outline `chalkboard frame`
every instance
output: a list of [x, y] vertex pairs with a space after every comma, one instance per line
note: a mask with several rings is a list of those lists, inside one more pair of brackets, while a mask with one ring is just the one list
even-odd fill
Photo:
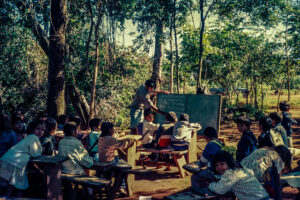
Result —
[[[207, 126], [211, 126], [215, 128], [219, 134], [220, 128], [221, 113], [222, 95], [205, 95], [183, 94], [158, 94], [156, 101], [157, 107], [161, 110], [167, 112], [174, 111], [179, 119], [180, 113], [185, 113], [189, 114], [191, 123], [199, 123], [202, 125], [202, 129], [198, 131], [198, 135], [202, 135], [204, 130]], [[207, 115], [201, 113], [201, 109], [205, 111], [206, 108], [201, 108], [205, 105], [201, 105], [202, 102], [211, 104], [213, 107], [213, 111]], [[163, 123], [165, 119], [161, 114], [156, 113], [155, 118], [155, 123]], [[193, 105], [198, 107], [195, 108], [196, 111], [194, 113], [194, 108], [188, 105], [188, 101], [194, 101]], [[197, 116], [194, 115], [197, 112], [202, 114], [196, 114]], [[204, 118], [209, 116], [209, 119]], [[207, 124], [207, 120], [210, 122]], [[174, 108], [176, 109], [171, 109]]]

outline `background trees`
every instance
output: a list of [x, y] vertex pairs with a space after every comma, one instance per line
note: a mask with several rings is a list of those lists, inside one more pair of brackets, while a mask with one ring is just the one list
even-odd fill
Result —
[[[258, 109], [264, 109], [264, 97], [270, 89], [279, 90], [299, 87], [299, 27], [299, 2], [278, 0], [266, 1], [223, 1], [219, 0], [205, 1], [188, 1], [174, 0], [170, 1], [116, 0], [57, 1], [23, 0], [5, 1], [0, 2], [1, 21], [0, 26], [0, 53], [0, 82], [1, 105], [5, 110], [20, 107], [27, 111], [28, 116], [33, 117], [35, 112], [47, 109], [50, 116], [56, 116], [65, 112], [80, 115], [85, 125], [92, 116], [98, 116], [125, 126], [129, 119], [128, 109], [136, 88], [149, 78], [155, 80], [158, 88], [171, 90], [176, 89], [176, 93], [194, 93], [200, 82], [215, 88], [222, 87], [226, 92], [228, 106], [237, 104], [242, 100], [239, 94], [242, 89], [247, 89], [246, 104], [252, 105]], [[127, 30], [133, 22], [134, 30]], [[135, 37], [133, 41], [128, 43], [131, 37]]]

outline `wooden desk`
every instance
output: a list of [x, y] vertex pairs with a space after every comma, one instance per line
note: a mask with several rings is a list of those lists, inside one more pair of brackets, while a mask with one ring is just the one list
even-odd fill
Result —
[[61, 163], [69, 158], [65, 157], [55, 156], [46, 156], [42, 155], [42, 156], [35, 158], [30, 159], [30, 163], [44, 166], [44, 172], [46, 176], [47, 192], [46, 199], [49, 200], [62, 200], [62, 192], [61, 167]]

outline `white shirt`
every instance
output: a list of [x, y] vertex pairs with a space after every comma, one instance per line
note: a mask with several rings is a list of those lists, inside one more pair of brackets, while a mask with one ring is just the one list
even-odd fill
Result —
[[0, 159], [16, 167], [21, 169], [26, 168], [28, 162], [31, 156], [32, 157], [37, 157], [41, 155], [42, 153], [42, 148], [39, 137], [38, 137], [34, 134], [29, 134], [29, 135], [14, 146], [9, 149]]
[[179, 121], [175, 123], [172, 136], [171, 141], [182, 142], [190, 143], [191, 141], [192, 131], [195, 130], [199, 130], [201, 129], [201, 125], [197, 123], [190, 123], [186, 121]]
[[268, 196], [268, 194], [263, 187], [258, 181], [255, 177], [252, 171], [248, 169], [239, 168], [234, 170], [233, 169], [229, 169], [225, 171], [225, 173], [221, 176], [221, 180], [217, 181], [219, 182], [214, 182], [209, 185], [209, 189], [218, 194], [224, 194], [230, 191], [234, 193], [237, 198], [241, 200], [257, 200], [262, 199]]
[[83, 167], [90, 168], [93, 164], [93, 158], [89, 156], [88, 152], [87, 151], [80, 141], [76, 138], [71, 136], [66, 136], [59, 142], [58, 151], [58, 155], [60, 156], [64, 156], [69, 157], [69, 160], [63, 162], [62, 164], [63, 168], [62, 172], [64, 173], [73, 174], [85, 174]]
[[150, 122], [146, 120], [144, 120], [143, 123], [143, 133], [142, 131], [143, 136], [142, 140], [142, 144], [148, 144], [152, 142], [153, 140], [155, 130], [156, 131], [157, 131], [160, 125], [161, 124], [155, 124], [152, 122]]

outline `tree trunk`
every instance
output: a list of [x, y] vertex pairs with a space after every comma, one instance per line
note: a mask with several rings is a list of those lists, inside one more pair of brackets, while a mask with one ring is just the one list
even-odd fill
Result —
[[176, 53], [175, 61], [175, 65], [177, 77], [177, 94], [181, 93], [180, 92], [180, 81], [179, 66], [179, 62], [178, 47], [177, 38], [176, 21], [176, 0], [174, 0], [173, 9], [173, 14], [172, 19], [173, 23], [172, 21], [174, 31], [175, 43], [175, 55]]
[[170, 26], [170, 93], [173, 93], [173, 83], [174, 81], [173, 79], [174, 75], [173, 77], [174, 73], [173, 60], [173, 54], [172, 39], [172, 23]]
[[65, 113], [65, 100], [64, 96], [65, 88], [64, 67], [65, 47], [66, 46], [65, 39], [66, 30], [67, 12], [67, 0], [51, 0], [51, 6], [50, 17], [51, 21], [50, 30], [50, 42], [49, 55], [48, 78], [48, 88], [47, 111], [49, 116], [57, 118], [57, 116]]
[[258, 109], [257, 93], [257, 84], [256, 77], [254, 77], [254, 104], [256, 109]]
[[286, 63], [287, 71], [287, 78], [288, 94], [288, 101], [290, 101], [290, 73], [289, 58], [288, 52], [287, 39], [287, 25], [286, 25], [285, 40], [285, 51], [287, 59]]
[[86, 62], [86, 67], [85, 71], [88, 72], [89, 70], [89, 51], [90, 45], [93, 29], [94, 23], [93, 18], [93, 14], [90, 0], [88, 0], [87, 3], [88, 10], [91, 20], [90, 20], [91, 22], [89, 34], [86, 47], [86, 59], [85, 64]]
[[96, 86], [97, 78], [98, 74], [99, 62], [99, 27], [101, 20], [102, 16], [101, 7], [101, 1], [98, 1], [97, 8], [98, 6], [98, 15], [97, 22], [95, 26], [95, 48], [96, 46], [95, 53], [95, 61], [93, 79], [91, 89], [91, 96], [90, 107], [89, 120], [93, 119], [95, 115], [95, 104]]
[[161, 20], [157, 20], [156, 25], [156, 29], [155, 44], [155, 48], [153, 66], [153, 70], [151, 79], [155, 82], [155, 88], [158, 90], [160, 90], [161, 74], [161, 68], [162, 52], [163, 34], [163, 24]]
[[88, 126], [88, 121], [90, 109], [84, 95], [80, 95], [80, 93], [78, 89], [73, 85], [72, 85], [68, 87], [68, 92], [73, 106], [77, 114], [78, 114], [82, 121], [82, 129], [86, 129]]
[[203, 55], [203, 50], [204, 52], [203, 45], [203, 38], [205, 25], [204, 12], [203, 7], [204, 9], [204, 0], [200, 0], [200, 18], [201, 22], [200, 31], [200, 43], [199, 56], [199, 60], [198, 73], [197, 86], [196, 90], [197, 90], [199, 86], [200, 88], [201, 82], [202, 67]]
[[263, 111], [264, 99], [264, 95], [263, 86], [263, 82], [261, 82], [261, 111]]

